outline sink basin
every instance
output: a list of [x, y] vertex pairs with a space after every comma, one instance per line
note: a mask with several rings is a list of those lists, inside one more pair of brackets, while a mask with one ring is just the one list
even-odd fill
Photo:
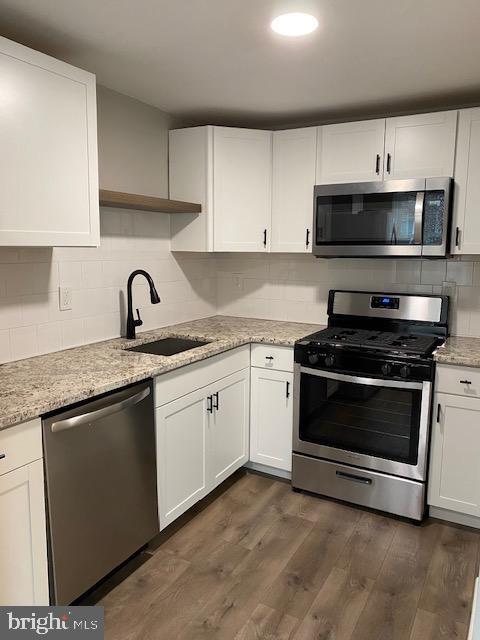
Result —
[[139, 352], [164, 356], [170, 356], [198, 347], [208, 344], [207, 342], [173, 337], [168, 337], [159, 340], [147, 343], [127, 349], [127, 351]]

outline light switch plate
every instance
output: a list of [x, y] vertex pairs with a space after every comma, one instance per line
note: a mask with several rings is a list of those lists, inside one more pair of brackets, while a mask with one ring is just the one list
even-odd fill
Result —
[[71, 310], [72, 308], [72, 288], [64, 286], [59, 288], [59, 307], [60, 311]]

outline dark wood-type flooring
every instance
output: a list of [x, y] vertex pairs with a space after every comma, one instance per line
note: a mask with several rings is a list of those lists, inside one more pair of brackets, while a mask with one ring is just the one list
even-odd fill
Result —
[[106, 640], [465, 640], [478, 561], [480, 535], [474, 531], [432, 520], [420, 526], [319, 498], [292, 492], [289, 484], [254, 474], [240, 475], [225, 491], [194, 511], [194, 515], [160, 536], [157, 548], [143, 555], [143, 564], [110, 591], [96, 596], [105, 608]]

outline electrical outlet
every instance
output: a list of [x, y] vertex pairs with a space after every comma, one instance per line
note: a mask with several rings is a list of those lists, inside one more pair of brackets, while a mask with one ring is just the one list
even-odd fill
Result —
[[59, 287], [59, 307], [60, 311], [71, 310], [72, 308], [72, 288], [64, 286], [65, 287]]

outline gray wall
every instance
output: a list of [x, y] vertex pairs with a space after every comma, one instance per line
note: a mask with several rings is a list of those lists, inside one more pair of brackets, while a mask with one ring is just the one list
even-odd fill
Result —
[[97, 97], [99, 176], [100, 188], [164, 197], [168, 197], [168, 130], [174, 126], [174, 120], [172, 116], [153, 107], [99, 85], [97, 89]]

